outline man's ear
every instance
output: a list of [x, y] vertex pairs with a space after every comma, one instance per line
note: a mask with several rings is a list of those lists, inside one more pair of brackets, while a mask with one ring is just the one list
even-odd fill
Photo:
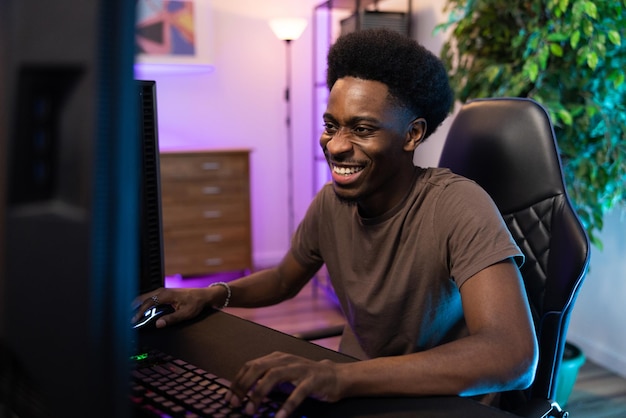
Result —
[[415, 118], [411, 123], [408, 130], [404, 146], [404, 150], [411, 152], [415, 150], [423, 141], [426, 134], [427, 128], [427, 121], [423, 118]]

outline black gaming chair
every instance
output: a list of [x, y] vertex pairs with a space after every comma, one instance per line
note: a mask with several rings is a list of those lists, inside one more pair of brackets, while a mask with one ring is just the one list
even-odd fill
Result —
[[503, 408], [512, 410], [519, 415], [536, 417], [551, 416], [567, 417], [567, 413], [555, 402], [557, 376], [563, 353], [570, 314], [588, 267], [589, 257], [589, 243], [587, 235], [570, 203], [564, 184], [561, 164], [552, 124], [545, 109], [533, 100], [520, 98], [477, 99], [464, 105], [452, 123], [438, 165], [449, 168], [454, 172], [474, 180], [488, 192], [500, 210], [514, 238], [527, 258], [521, 270], [528, 295], [539, 344], [539, 362], [534, 382], [527, 391], [503, 393]]

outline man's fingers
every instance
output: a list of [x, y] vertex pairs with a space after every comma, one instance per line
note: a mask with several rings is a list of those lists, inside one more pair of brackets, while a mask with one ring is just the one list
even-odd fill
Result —
[[293, 413], [304, 400], [310, 396], [323, 400], [339, 398], [336, 395], [328, 392], [329, 388], [334, 387], [335, 376], [331, 362], [316, 362], [296, 356], [278, 352], [247, 362], [238, 373], [231, 386], [231, 393], [224, 398], [233, 406], [243, 406], [245, 414], [254, 414], [262, 403], [275, 388], [289, 385], [291, 390], [282, 407], [280, 416], [287, 416]]
[[[290, 394], [281, 409], [283, 409], [287, 415], [291, 414], [312, 392], [312, 382], [308, 379], [303, 380], [307, 373], [306, 368], [301, 364], [294, 364], [288, 361], [288, 363], [273, 367], [265, 371], [263, 375], [253, 384], [248, 392], [248, 402], [246, 406], [246, 413], [254, 413], [273, 390], [277, 388], [288, 386], [292, 389]], [[280, 360], [286, 360], [289, 356], [276, 356], [275, 359]]]
[[[307, 387], [309, 386], [306, 381], [305, 381], [295, 386], [295, 388], [281, 406], [281, 410], [285, 417], [290, 416], [298, 407], [311, 393], [311, 388]], [[283, 415], [277, 415], [278, 417]]]
[[132, 322], [136, 322], [138, 320], [143, 316], [144, 312], [154, 305], [154, 300], [151, 298], [154, 296], [160, 291], [158, 290], [142, 295], [136, 298], [132, 305], [136, 310], [135, 314], [132, 319]]

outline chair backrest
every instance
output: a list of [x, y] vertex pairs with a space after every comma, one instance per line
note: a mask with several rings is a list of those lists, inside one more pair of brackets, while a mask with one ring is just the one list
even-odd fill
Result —
[[513, 236], [526, 258], [521, 270], [529, 300], [539, 343], [539, 362], [535, 379], [526, 396], [547, 399], [555, 399], [557, 373], [562, 359], [570, 313], [587, 270], [589, 259], [589, 241], [586, 233], [570, 203], [565, 187], [560, 159], [552, 125], [547, 111], [534, 100], [519, 98], [494, 98], [474, 100], [464, 105], [452, 123], [440, 159], [439, 166], [449, 168], [454, 172], [474, 180], [490, 194], [501, 212]]

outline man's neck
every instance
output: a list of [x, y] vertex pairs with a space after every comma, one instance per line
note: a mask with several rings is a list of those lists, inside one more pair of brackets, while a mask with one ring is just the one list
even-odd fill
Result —
[[415, 176], [419, 168], [412, 165], [409, 169], [401, 171], [389, 183], [389, 187], [379, 191], [357, 202], [358, 210], [361, 217], [366, 218], [374, 218], [382, 215], [400, 204], [410, 191], [414, 182]]

